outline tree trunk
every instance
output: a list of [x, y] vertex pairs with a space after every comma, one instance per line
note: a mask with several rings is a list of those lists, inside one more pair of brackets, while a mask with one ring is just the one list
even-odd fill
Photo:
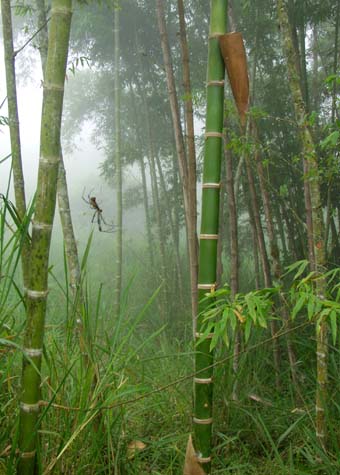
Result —
[[[175, 81], [171, 58], [171, 54], [166, 27], [163, 0], [156, 0], [157, 18], [160, 35], [163, 58], [167, 81], [167, 85], [173, 126], [181, 181], [183, 189], [184, 205], [188, 243], [191, 286], [193, 325], [195, 328], [195, 320], [197, 313], [197, 288], [195, 284], [197, 277], [197, 267], [195, 263], [195, 255], [197, 255], [197, 249], [196, 226], [191, 220], [194, 219], [193, 208], [193, 199], [190, 203], [189, 177], [188, 166], [186, 157], [179, 110]], [[194, 179], [192, 175], [190, 185], [192, 188]]]
[[[19, 218], [23, 222], [26, 212], [25, 185], [22, 164], [20, 135], [16, 85], [15, 60], [13, 42], [13, 36], [11, 10], [10, 0], [2, 0], [1, 6], [3, 33], [5, 61], [5, 67], [7, 91], [8, 111], [13, 174], [14, 182], [15, 203]], [[28, 288], [29, 282], [29, 261], [30, 245], [28, 239], [24, 239], [21, 254], [21, 258], [23, 277], [24, 288]]]
[[[255, 186], [253, 174], [248, 156], [245, 158], [246, 169], [250, 194], [257, 237], [259, 253], [261, 261], [265, 287], [272, 287], [272, 278], [270, 270], [270, 266], [265, 243], [263, 230], [261, 221], [258, 201]], [[276, 332], [276, 322], [272, 320], [270, 323], [271, 334], [273, 338], [273, 349], [274, 365], [277, 389], [279, 390], [281, 386], [280, 375], [280, 355], [278, 341], [275, 336]]]
[[[226, 182], [228, 201], [229, 227], [230, 245], [230, 256], [231, 260], [230, 265], [230, 278], [231, 296], [233, 300], [239, 291], [239, 256], [238, 233], [238, 228], [237, 209], [234, 191], [233, 166], [231, 151], [225, 148], [226, 175], [227, 177]], [[241, 339], [239, 327], [237, 324], [234, 339], [233, 362], [234, 384], [233, 382], [232, 398], [234, 401], [238, 401], [237, 386], [237, 376], [239, 364], [239, 359]]]
[[115, 121], [114, 126], [114, 133], [115, 153], [114, 153], [116, 180], [116, 207], [117, 211], [116, 218], [116, 255], [114, 301], [114, 316], [117, 318], [120, 312], [120, 305], [122, 285], [122, 247], [123, 219], [122, 185], [121, 143], [120, 116], [120, 31], [120, 11], [118, 6], [114, 11], [114, 62], [115, 66], [114, 79], [114, 108], [115, 106], [114, 117]]
[[197, 288], [198, 266], [198, 251], [197, 228], [197, 194], [196, 185], [197, 181], [196, 174], [196, 159], [195, 142], [194, 125], [193, 106], [190, 76], [189, 53], [187, 39], [183, 0], [178, 0], [178, 11], [180, 31], [180, 40], [182, 57], [183, 77], [183, 83], [185, 95], [185, 116], [187, 135], [187, 148], [188, 190], [188, 203], [189, 207], [188, 225], [189, 264], [190, 268], [191, 286], [192, 317], [194, 322], [197, 316]]
[[47, 293], [49, 253], [56, 199], [58, 172], [60, 161], [60, 136], [64, 89], [72, 11], [72, 0], [53, 0], [44, 87], [44, 94], [41, 125], [41, 133], [40, 154], [35, 214], [33, 219], [31, 254], [30, 259], [30, 284], [27, 290], [27, 317], [24, 341], [24, 351], [22, 381], [22, 390], [20, 408], [19, 447], [19, 456], [18, 475], [33, 475], [36, 467], [38, 434], [39, 404], [41, 378], [40, 374], [46, 309]]
[[[285, 0], [278, 0], [278, 12], [283, 41], [284, 50], [287, 62], [289, 80], [294, 106], [296, 119], [298, 124], [304, 160], [307, 165], [308, 175], [303, 178], [309, 182], [312, 211], [314, 262], [311, 262], [312, 266], [318, 274], [323, 274], [325, 263], [324, 230], [324, 224], [323, 220], [319, 178], [316, 150], [311, 133], [306, 122], [306, 110], [300, 86], [299, 72], [296, 68], [296, 58], [291, 35], [286, 5]], [[322, 447], [326, 445], [327, 372], [328, 350], [328, 322], [322, 319], [316, 336], [317, 342], [317, 379], [316, 402], [316, 435]], [[320, 278], [316, 280], [316, 293], [321, 298], [325, 298], [326, 288], [326, 283], [324, 278]]]
[[165, 198], [166, 208], [165, 214], [167, 215], [169, 223], [171, 235], [174, 246], [175, 257], [176, 277], [177, 291], [178, 299], [180, 304], [181, 310], [184, 309], [183, 294], [182, 290], [183, 288], [183, 279], [181, 267], [181, 262], [179, 250], [179, 246], [176, 246], [176, 236], [175, 227], [171, 211], [170, 202], [170, 197], [166, 185], [162, 169], [160, 160], [158, 156], [155, 156], [156, 160], [162, 193], [164, 198]]

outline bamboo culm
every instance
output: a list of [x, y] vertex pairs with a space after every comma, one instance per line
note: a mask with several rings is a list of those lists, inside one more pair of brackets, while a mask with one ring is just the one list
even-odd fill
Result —
[[61, 121], [63, 105], [64, 87], [72, 12], [72, 0], [52, 0], [51, 19], [46, 67], [41, 125], [40, 154], [36, 200], [36, 205], [32, 229], [32, 240], [30, 262], [30, 280], [27, 292], [27, 316], [24, 343], [24, 351], [22, 377], [22, 387], [20, 407], [19, 448], [18, 475], [34, 475], [37, 465], [37, 456], [39, 405], [41, 377], [40, 373], [43, 343], [47, 295], [49, 253], [52, 228], [55, 210], [58, 173], [60, 161], [60, 143]]
[[[22, 163], [20, 133], [16, 84], [15, 59], [13, 39], [11, 8], [10, 0], [2, 0], [1, 7], [5, 61], [5, 67], [7, 91], [8, 111], [12, 164], [14, 183], [15, 203], [18, 214], [21, 221], [24, 219], [26, 212], [25, 186]], [[29, 261], [30, 245], [28, 239], [24, 239], [21, 252], [21, 257], [24, 287], [27, 288], [29, 281]]]
[[[325, 267], [325, 257], [324, 226], [322, 205], [320, 193], [320, 181], [318, 169], [316, 150], [312, 135], [306, 120], [306, 107], [303, 98], [299, 71], [296, 66], [296, 52], [294, 48], [289, 21], [286, 0], [277, 0], [279, 22], [282, 34], [284, 52], [286, 57], [289, 81], [292, 96], [296, 119], [298, 126], [302, 147], [303, 159], [309, 173], [304, 175], [304, 179], [309, 185], [312, 214], [312, 229], [314, 260], [310, 263], [312, 268], [318, 274], [323, 274]], [[316, 336], [317, 374], [316, 397], [316, 435], [321, 447], [325, 448], [327, 435], [326, 413], [327, 409], [328, 349], [328, 321], [322, 320], [319, 325]], [[325, 298], [326, 288], [326, 282], [324, 278], [316, 279], [315, 290], [319, 298]]]
[[[208, 54], [207, 81], [206, 139], [205, 144], [203, 169], [201, 227], [199, 254], [198, 299], [198, 311], [196, 339], [200, 338], [202, 330], [203, 316], [207, 304], [204, 298], [206, 293], [215, 289], [216, 283], [217, 249], [219, 222], [219, 204], [221, 169], [223, 116], [224, 110], [224, 92], [225, 66], [220, 50], [218, 36], [225, 34], [227, 19], [227, 0], [211, 0], [209, 41]], [[213, 361], [213, 353], [210, 349], [210, 339], [208, 338], [196, 346], [195, 368], [199, 375], [194, 380], [194, 445], [198, 460], [206, 474], [210, 473], [211, 462], [212, 422], [212, 395], [213, 391], [212, 376], [213, 370], [210, 366]]]
[[114, 12], [114, 61], [115, 65], [114, 86], [114, 104], [115, 108], [114, 112], [115, 124], [114, 134], [115, 142], [115, 153], [116, 189], [116, 204], [117, 208], [116, 223], [116, 253], [115, 280], [114, 299], [115, 303], [114, 314], [116, 318], [119, 316], [122, 284], [122, 269], [123, 247], [122, 235], [123, 229], [123, 211], [122, 188], [122, 174], [121, 151], [120, 109], [120, 75], [119, 71], [120, 65], [120, 15], [119, 8], [116, 8]]

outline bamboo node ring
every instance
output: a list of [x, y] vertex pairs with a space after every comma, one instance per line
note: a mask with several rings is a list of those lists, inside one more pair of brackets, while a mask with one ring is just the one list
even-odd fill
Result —
[[59, 84], [43, 82], [45, 83], [43, 85], [44, 89], [51, 90], [52, 92], [52, 90], [60, 92], [64, 92], [64, 86]]
[[210, 80], [212, 81], [208, 81], [207, 84], [208, 88], [210, 86], [224, 86], [225, 82], [224, 80]]
[[326, 358], [326, 354], [322, 352], [318, 352], [317, 350], [316, 355], [319, 356], [321, 358]]
[[[196, 338], [200, 338], [204, 336], [204, 333], [196, 332], [195, 334]], [[206, 339], [212, 339], [214, 335], [213, 333], [209, 333], [206, 337]]]
[[213, 380], [212, 377], [208, 378], [198, 378], [194, 377], [194, 382], [198, 384], [211, 384]]
[[36, 453], [36, 450], [34, 450], [30, 452], [21, 452], [19, 453], [20, 457], [21, 458], [26, 459], [35, 457]]
[[41, 222], [33, 221], [33, 226], [35, 229], [46, 230], [52, 230], [52, 224], [45, 223]]
[[210, 290], [211, 292], [215, 291], [217, 287], [217, 283], [215, 282], [216, 283], [206, 284], [198, 284], [198, 287], [197, 285], [198, 290]]
[[203, 183], [202, 185], [202, 189], [219, 189], [221, 188], [221, 184], [220, 182], [218, 183], [206, 182], [208, 183]]
[[210, 138], [223, 138], [223, 134], [220, 132], [215, 132], [211, 131], [213, 132], [206, 132], [205, 135], [205, 139]]
[[205, 240], [218, 240], [218, 234], [200, 234], [200, 239]]
[[218, 37], [223, 36], [224, 36], [225, 33], [219, 32], [212, 32], [214, 33], [210, 33], [208, 39], [220, 38]]
[[38, 357], [42, 355], [43, 351], [43, 349], [28, 348], [24, 348], [24, 354], [29, 357]]
[[26, 292], [27, 296], [33, 299], [35, 299], [46, 298], [48, 294], [49, 290], [42, 291], [34, 290], [27, 289]]
[[72, 10], [70, 8], [60, 7], [55, 7], [51, 9], [51, 14], [55, 13], [56, 14], [63, 14], [67, 15], [72, 14]]
[[213, 418], [204, 419], [200, 419], [195, 417], [193, 417], [193, 422], [200, 425], [207, 425], [212, 424], [213, 420]]
[[197, 456], [196, 459], [198, 462], [202, 464], [209, 463], [211, 462], [212, 458], [211, 456], [207, 457], [203, 457]]
[[325, 434], [323, 433], [316, 432], [316, 436], [320, 438], [324, 438], [325, 436]]
[[315, 408], [316, 412], [325, 412], [325, 409], [321, 407], [316, 405]]
[[44, 164], [53, 165], [59, 164], [60, 160], [60, 156], [59, 155], [57, 156], [41, 156], [39, 161]]
[[21, 401], [20, 406], [21, 410], [26, 413], [39, 412], [40, 408], [40, 404], [38, 403], [33, 404], [29, 404], [22, 402]]

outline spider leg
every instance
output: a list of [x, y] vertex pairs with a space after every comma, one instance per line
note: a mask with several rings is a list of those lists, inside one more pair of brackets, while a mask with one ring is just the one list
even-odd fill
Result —
[[95, 210], [95, 211], [92, 218], [91, 223], [94, 223], [95, 218], [97, 214], [99, 214], [97, 210]]
[[97, 212], [97, 218], [98, 228], [100, 232], [102, 232], [101, 221], [101, 213]]

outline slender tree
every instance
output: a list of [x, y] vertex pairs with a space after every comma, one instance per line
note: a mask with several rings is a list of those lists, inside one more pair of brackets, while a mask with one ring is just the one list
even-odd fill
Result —
[[[20, 219], [23, 220], [26, 212], [25, 185], [22, 164], [20, 135], [19, 120], [17, 100], [15, 62], [15, 57], [13, 43], [13, 38], [12, 21], [10, 0], [3, 0], [1, 6], [5, 58], [5, 68], [7, 89], [8, 112], [11, 148], [12, 164], [14, 183], [15, 202], [17, 211]], [[24, 239], [21, 255], [24, 287], [27, 288], [29, 280], [29, 254], [30, 250], [29, 241]]]
[[184, 101], [185, 107], [185, 118], [187, 137], [187, 158], [188, 180], [188, 202], [189, 206], [188, 229], [189, 253], [190, 275], [191, 277], [192, 315], [194, 321], [197, 315], [197, 287], [198, 265], [197, 217], [197, 195], [196, 184], [197, 180], [196, 173], [196, 159], [193, 106], [190, 74], [189, 51], [186, 30], [185, 16], [183, 0], [177, 0], [180, 31], [180, 40], [182, 60], [183, 76], [183, 82], [185, 97]]
[[115, 110], [114, 114], [115, 140], [115, 162], [116, 184], [116, 207], [117, 211], [116, 220], [116, 265], [115, 270], [116, 274], [115, 285], [115, 308], [114, 312], [115, 316], [119, 316], [122, 282], [122, 252], [123, 212], [122, 189], [122, 173], [121, 150], [120, 110], [120, 26], [120, 13], [119, 7], [114, 10], [114, 62], [115, 66], [114, 79], [114, 104]]
[[[320, 193], [320, 182], [315, 145], [306, 118], [306, 109], [301, 88], [301, 83], [297, 67], [296, 54], [294, 47], [285, 0], [277, 0], [279, 20], [283, 39], [283, 45], [287, 63], [289, 81], [302, 148], [303, 158], [306, 165], [304, 179], [309, 185], [312, 214], [312, 230], [313, 244], [314, 258], [310, 263], [317, 274], [324, 272], [325, 264], [324, 226]], [[327, 369], [328, 347], [328, 322], [322, 319], [317, 332], [317, 379], [316, 402], [316, 435], [322, 447], [326, 445], [326, 413], [327, 391]], [[326, 283], [324, 279], [319, 277], [316, 281], [316, 291], [319, 298], [324, 298]]]
[[52, 5], [44, 88], [43, 106], [41, 124], [40, 154], [35, 214], [33, 224], [30, 263], [30, 280], [27, 292], [27, 315], [24, 348], [21, 401], [20, 406], [19, 451], [18, 474], [23, 475], [34, 475], [37, 464], [37, 454], [40, 386], [41, 380], [41, 365], [47, 295], [49, 253], [56, 199], [58, 173], [60, 161], [60, 138], [65, 78], [69, 41], [72, 11], [72, 0], [53, 0]]
[[[195, 175], [193, 171], [193, 162], [194, 158], [193, 154], [191, 155], [190, 176], [190, 186], [189, 183], [189, 175], [188, 166], [185, 148], [179, 107], [174, 74], [172, 63], [170, 47], [167, 33], [163, 0], [156, 0], [156, 6], [158, 26], [160, 34], [163, 59], [166, 75], [168, 92], [177, 153], [181, 183], [182, 181], [185, 214], [188, 244], [190, 268], [191, 284], [192, 306], [193, 326], [195, 326], [197, 303], [197, 289], [193, 287], [197, 281], [197, 249], [196, 226], [196, 218], [194, 188]], [[188, 90], [188, 94], [191, 95], [189, 77], [185, 77]], [[182, 33], [182, 51], [184, 49], [184, 58], [187, 56], [186, 47], [183, 43], [183, 31]], [[187, 110], [186, 115], [190, 129], [191, 131], [190, 118], [190, 114]], [[191, 146], [191, 154], [193, 151], [192, 149], [193, 131], [192, 129]], [[183, 70], [187, 71], [186, 75], [188, 76], [187, 68], [188, 62]], [[187, 104], [187, 109], [191, 106]]]

